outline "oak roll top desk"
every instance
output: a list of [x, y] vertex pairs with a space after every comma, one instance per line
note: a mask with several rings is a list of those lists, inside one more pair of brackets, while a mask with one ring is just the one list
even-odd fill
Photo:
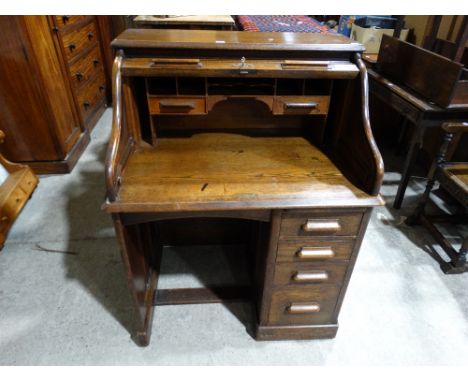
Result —
[[[339, 35], [324, 34], [128, 29], [111, 43], [117, 53], [113, 70], [113, 128], [106, 160], [107, 197], [102, 209], [112, 215], [135, 311], [137, 326], [134, 339], [142, 346], [149, 343], [154, 305], [213, 302], [243, 296], [255, 303], [257, 316], [255, 337], [260, 340], [334, 338], [338, 327], [337, 318], [372, 208], [383, 203], [379, 191], [383, 176], [383, 163], [373, 138], [369, 122], [367, 73], [360, 56], [363, 46]], [[182, 289], [157, 289], [161, 257], [164, 245], [201, 243], [241, 244], [248, 259], [251, 284], [243, 287]]]

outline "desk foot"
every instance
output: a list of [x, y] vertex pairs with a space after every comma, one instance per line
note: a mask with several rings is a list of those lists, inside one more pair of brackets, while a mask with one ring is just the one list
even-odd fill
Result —
[[149, 345], [150, 341], [150, 333], [148, 332], [140, 332], [136, 333], [133, 339], [136, 344], [141, 347], [145, 347]]
[[451, 262], [445, 262], [440, 265], [440, 267], [445, 274], [460, 274], [466, 272], [468, 272], [468, 265], [466, 262], [464, 265], [460, 266], [456, 266]]
[[260, 341], [273, 340], [296, 340], [319, 339], [329, 339], [335, 337], [338, 329], [338, 324], [329, 324], [325, 325], [304, 325], [290, 326], [292, 325], [284, 326], [257, 326], [255, 335], [255, 339]]

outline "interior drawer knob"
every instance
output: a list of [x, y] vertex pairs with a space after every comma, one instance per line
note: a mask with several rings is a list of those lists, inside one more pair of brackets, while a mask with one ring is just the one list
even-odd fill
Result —
[[302, 227], [303, 231], [308, 232], [316, 232], [320, 233], [324, 232], [335, 233], [341, 230], [341, 226], [337, 220], [320, 220], [308, 219], [306, 223]]
[[76, 44], [74, 43], [70, 43], [68, 47], [70, 51], [72, 51], [76, 49]]
[[327, 259], [335, 257], [335, 254], [331, 247], [303, 247], [297, 252], [297, 256], [302, 259]]
[[62, 20], [63, 24], [66, 24], [69, 20], [69, 16], [65, 15], [63, 17], [62, 15]]
[[78, 72], [75, 74], [78, 81], [81, 81], [83, 77], [83, 74], [79, 72]]
[[291, 314], [305, 314], [316, 313], [320, 312], [320, 305], [317, 303], [293, 303], [286, 307], [286, 312], [290, 313]]
[[328, 272], [326, 271], [315, 271], [313, 272], [297, 272], [292, 276], [292, 280], [296, 282], [304, 282], [323, 281], [328, 281], [329, 277]]
[[99, 65], [99, 60], [98, 59], [94, 59], [93, 62], [93, 64], [95, 67]]
[[93, 32], [89, 32], [87, 35], [88, 39], [90, 40], [94, 37], [94, 33]]

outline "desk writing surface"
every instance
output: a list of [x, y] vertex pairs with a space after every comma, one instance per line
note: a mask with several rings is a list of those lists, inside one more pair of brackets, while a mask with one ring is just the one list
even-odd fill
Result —
[[297, 206], [325, 206], [342, 205], [362, 206], [376, 203], [376, 198], [370, 196], [350, 183], [325, 154], [301, 137], [251, 137], [234, 134], [205, 133], [195, 135], [189, 138], [159, 138], [155, 148], [142, 148], [130, 157], [122, 178], [122, 185], [116, 203], [107, 206], [107, 210], [114, 211], [122, 209], [126, 211], [159, 211], [211, 209], [262, 208]]

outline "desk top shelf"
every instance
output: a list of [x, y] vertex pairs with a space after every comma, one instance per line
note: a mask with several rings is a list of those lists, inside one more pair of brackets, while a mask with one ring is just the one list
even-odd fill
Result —
[[129, 212], [193, 210], [259, 208], [271, 208], [353, 206], [366, 206], [379, 204], [379, 198], [370, 196], [350, 183], [325, 154], [302, 137], [251, 137], [237, 134], [215, 133], [195, 134], [189, 138], [160, 138], [155, 148], [141, 148], [131, 155], [122, 177], [122, 186], [115, 202], [106, 206], [106, 210], [113, 212], [125, 211]]

